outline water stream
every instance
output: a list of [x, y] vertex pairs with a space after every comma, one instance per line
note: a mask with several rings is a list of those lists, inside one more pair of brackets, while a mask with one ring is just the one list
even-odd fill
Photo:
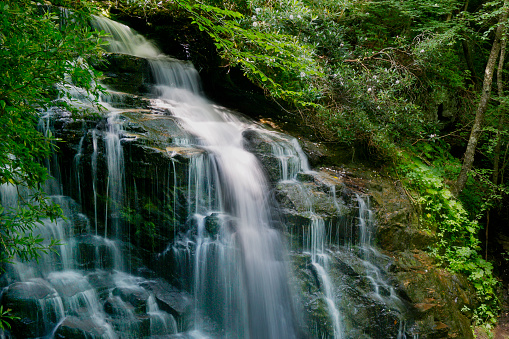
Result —
[[[337, 282], [331, 274], [335, 263], [331, 231], [339, 229], [337, 223], [326, 221], [313, 206], [321, 201], [308, 191], [309, 184], [298, 180], [299, 175], [315, 176], [297, 139], [266, 129], [250, 120], [212, 103], [203, 96], [197, 72], [191, 64], [172, 59], [130, 28], [105, 18], [95, 18], [93, 25], [111, 35], [108, 51], [146, 59], [149, 64], [153, 81], [147, 107], [135, 109], [133, 113], [118, 103], [123, 94], [111, 92], [102, 102], [107, 117], [96, 126], [85, 127], [72, 160], [72, 193], [78, 202], [62, 194], [61, 181], [53, 160], [48, 166], [53, 177], [48, 195], [62, 206], [65, 217], [54, 222], [45, 220], [37, 230], [47, 238], [61, 239], [56, 254], [43, 255], [40, 262], [16, 263], [9, 268], [3, 303], [9, 305], [19, 304], [17, 290], [26, 290], [25, 295], [38, 300], [37, 312], [46, 317], [24, 331], [25, 337], [54, 337], [69, 338], [80, 335], [97, 338], [223, 338], [284, 339], [309, 337], [299, 293], [291, 282], [293, 278], [284, 222], [280, 217], [273, 191], [279, 185], [300, 192], [305, 218], [301, 247], [311, 270], [318, 276], [317, 284], [332, 329], [329, 338], [347, 338], [351, 329], [344, 318]], [[165, 149], [155, 147], [151, 150], [168, 158], [167, 168], [158, 168], [163, 179], [151, 178], [157, 184], [150, 189], [161, 195], [171, 220], [163, 237], [170, 239], [161, 253], [142, 254], [155, 260], [172, 262], [172, 272], [159, 272], [165, 277], [176, 277], [173, 282], [180, 290], [163, 281], [158, 275], [131, 258], [138, 252], [129, 243], [133, 234], [144, 238], [129, 228], [133, 225], [146, 232], [145, 241], [154, 240], [151, 229], [162, 226], [130, 216], [145, 188], [139, 181], [128, 179], [126, 147], [140, 137], [126, 130], [124, 126], [137, 124], [127, 113], [141, 114], [143, 123], [162, 121], [172, 128], [161, 128], [158, 137], [166, 143]], [[357, 196], [359, 245], [366, 276], [372, 283], [374, 298], [404, 313], [398, 297], [377, 266], [372, 263], [372, 256], [381, 256], [371, 245], [374, 223], [365, 200]], [[278, 164], [269, 170], [263, 166], [259, 154], [250, 149], [248, 138], [269, 146], [264, 152]], [[327, 193], [323, 193], [333, 206], [333, 215], [343, 213], [344, 203], [339, 200], [335, 185], [323, 184]], [[1, 205], [16, 208], [18, 191], [8, 184], [0, 187]], [[146, 200], [143, 207], [153, 214], [154, 204]], [[404, 338], [403, 324], [397, 338]], [[51, 128], [47, 120], [43, 128]]]

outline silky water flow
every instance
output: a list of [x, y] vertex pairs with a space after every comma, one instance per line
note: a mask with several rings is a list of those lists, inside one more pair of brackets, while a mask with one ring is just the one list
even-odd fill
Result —
[[[115, 92], [104, 98], [102, 104], [108, 111], [105, 128], [90, 128], [80, 140], [73, 162], [72, 184], [77, 202], [63, 195], [59, 187], [60, 178], [52, 162], [48, 167], [55, 180], [48, 187], [50, 198], [61, 205], [66, 217], [55, 222], [46, 219], [36, 231], [47, 239], [54, 238], [61, 241], [55, 252], [42, 256], [40, 262], [17, 262], [8, 268], [8, 279], [12, 284], [3, 291], [6, 296], [17, 288], [48, 293], [37, 301], [44, 317], [33, 331], [48, 337], [62, 335], [63, 324], [69, 328], [86, 323], [90, 333], [97, 338], [132, 338], [147, 337], [287, 339], [307, 337], [298, 294], [292, 280], [288, 250], [279, 227], [280, 222], [265, 171], [257, 157], [245, 148], [245, 135], [250, 132], [271, 146], [269, 152], [278, 162], [277, 177], [271, 179], [284, 185], [295, 185], [307, 202], [310, 223], [304, 232], [302, 245], [319, 280], [332, 329], [330, 336], [336, 339], [345, 338], [345, 322], [339, 308], [340, 298], [329, 275], [330, 243], [325, 222], [313, 209], [313, 198], [305, 192], [305, 187], [296, 179], [299, 173], [311, 173], [305, 154], [296, 139], [265, 129], [249, 120], [209, 101], [203, 96], [198, 74], [192, 65], [171, 58], [163, 54], [152, 44], [128, 27], [105, 18], [96, 17], [93, 26], [110, 34], [108, 51], [146, 59], [150, 66], [153, 83], [149, 109], [153, 112], [165, 112], [178, 122], [178, 136], [172, 136], [173, 147], [196, 150], [190, 158], [185, 182], [186, 218], [178, 218], [174, 214], [172, 241], [160, 255], [175, 259], [177, 272], [182, 272], [192, 299], [189, 321], [179, 324], [171, 314], [160, 309], [153, 289], [148, 288], [153, 282], [130, 273], [132, 269], [125, 261], [127, 246], [122, 243], [125, 184], [123, 139], [129, 138], [123, 130], [123, 108], [115, 108]], [[358, 196], [360, 243], [368, 276], [374, 287], [375, 298], [388, 299], [397, 309], [399, 300], [369, 260], [375, 251], [369, 240], [371, 220], [365, 216], [371, 213], [364, 200]], [[16, 208], [18, 190], [9, 184], [0, 187], [0, 196], [4, 207]], [[90, 140], [91, 183], [83, 183], [82, 167], [85, 137]], [[176, 213], [177, 182], [183, 180], [176, 175], [177, 161], [172, 150], [168, 177], [173, 183], [172, 211]], [[89, 213], [93, 223], [80, 210], [80, 204], [87, 194], [93, 208]], [[51, 109], [41, 124], [41, 128], [50, 129]], [[177, 231], [179, 219], [187, 219], [188, 229]], [[101, 171], [99, 161], [103, 151], [106, 171]], [[106, 191], [102, 197], [98, 187], [101, 181], [105, 183]], [[389, 290], [389, 296], [380, 294], [379, 289]], [[328, 188], [335, 200], [335, 187]], [[85, 186], [93, 191], [86, 193]]]

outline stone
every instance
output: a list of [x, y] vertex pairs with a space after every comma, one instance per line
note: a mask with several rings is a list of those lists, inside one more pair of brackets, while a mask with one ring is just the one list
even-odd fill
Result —
[[100, 327], [98, 324], [94, 323], [92, 319], [83, 319], [73, 316], [67, 316], [64, 320], [57, 328], [54, 333], [54, 338], [59, 339], [82, 339], [99, 338], [104, 337], [107, 331], [104, 325]]
[[3, 294], [2, 301], [2, 305], [3, 309], [11, 309], [10, 315], [16, 318], [11, 321], [12, 327], [12, 331], [17, 337], [24, 338], [36, 338], [46, 336], [51, 332], [53, 328], [64, 315], [61, 300], [56, 291], [45, 282], [39, 279], [35, 279], [31, 281], [17, 282], [9, 285]]
[[125, 302], [130, 304], [134, 309], [135, 313], [142, 314], [147, 312], [147, 306], [149, 294], [145, 289], [141, 287], [137, 287], [133, 286], [134, 287], [117, 287], [113, 289], [112, 294], [113, 296], [117, 296], [121, 298]]
[[192, 310], [191, 309], [193, 298], [190, 294], [175, 287], [164, 280], [164, 279], [158, 278], [143, 282], [141, 285], [147, 290], [154, 294], [158, 305], [160, 309], [169, 313], [177, 319], [181, 319]]

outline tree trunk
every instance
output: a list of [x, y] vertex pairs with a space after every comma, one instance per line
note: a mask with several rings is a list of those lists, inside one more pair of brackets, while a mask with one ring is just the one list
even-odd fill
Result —
[[[481, 96], [476, 112], [474, 124], [471, 131], [469, 141], [464, 156], [463, 164], [459, 175], [451, 190], [454, 195], [458, 196], [464, 188], [468, 178], [468, 174], [472, 168], [477, 144], [481, 133], [485, 114], [491, 94], [493, 75], [501, 45], [501, 39], [505, 34], [505, 26], [501, 23], [505, 23], [507, 16], [507, 10], [504, 10], [499, 19], [499, 25], [497, 28], [495, 37], [485, 71]], [[508, 1], [504, 1], [504, 7], [506, 6]]]
[[[499, 169], [499, 162], [501, 150], [501, 130], [503, 127], [504, 123], [505, 105], [503, 101], [501, 101], [498, 108], [499, 118], [497, 129], [496, 140], [496, 144], [494, 152], [494, 157], [493, 174], [492, 181], [494, 185], [498, 185]], [[497, 80], [498, 96], [500, 99], [504, 95], [503, 84], [503, 68], [505, 57], [506, 47], [507, 43], [507, 39], [503, 38], [501, 45], [500, 57], [498, 65], [497, 74]]]
[[[498, 184], [499, 168], [499, 163], [501, 148], [501, 130], [503, 126], [504, 120], [504, 104], [502, 100], [499, 104], [498, 109], [499, 119], [497, 128], [496, 139], [496, 146], [494, 152], [494, 160], [492, 181], [495, 186]], [[497, 73], [497, 81], [498, 97], [501, 99], [504, 93], [503, 86], [503, 68], [505, 59], [505, 55], [507, 42], [506, 36], [503, 36], [502, 39], [500, 51], [500, 56], [498, 64]], [[488, 256], [489, 232], [490, 214], [490, 210], [487, 211], [485, 236], [486, 236], [485, 247], [485, 259], [486, 261]]]

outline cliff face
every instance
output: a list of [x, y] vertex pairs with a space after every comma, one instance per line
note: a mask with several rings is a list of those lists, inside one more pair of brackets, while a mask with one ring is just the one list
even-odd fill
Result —
[[[247, 331], [257, 338], [256, 320], [246, 319], [247, 329], [241, 326], [226, 297], [235, 287], [222, 285], [222, 280], [234, 276], [237, 283], [247, 290], [259, 280], [249, 276], [244, 249], [251, 241], [240, 242], [239, 211], [235, 210], [234, 192], [225, 189], [226, 176], [234, 165], [219, 166], [218, 154], [195, 133], [183, 128], [186, 122], [176, 114], [182, 107], [178, 100], [169, 100], [161, 106], [147, 59], [109, 53], [109, 66], [101, 66], [110, 92], [106, 104], [110, 113], [94, 112], [80, 119], [72, 119], [65, 111], [55, 110], [51, 118], [53, 134], [60, 139], [57, 166], [61, 171], [51, 173], [60, 180], [68, 217], [64, 240], [73, 247], [65, 256], [70, 262], [58, 261], [40, 274], [28, 279], [13, 274], [5, 276], [2, 304], [19, 316], [12, 330], [14, 337], [40, 337], [52, 333], [59, 338], [100, 337], [142, 337], [188, 333], [196, 329], [221, 337], [231, 329], [237, 334]], [[425, 250], [434, 240], [433, 235], [420, 228], [417, 212], [399, 184], [363, 166], [340, 162], [353, 154], [331, 150], [298, 134], [305, 130], [294, 117], [287, 125], [273, 107], [257, 96], [257, 107], [250, 107], [250, 115], [261, 118], [258, 123], [211, 103], [210, 108], [239, 123], [243, 148], [255, 157], [263, 172], [264, 201], [260, 206], [267, 210], [268, 240], [282, 246], [270, 247], [276, 259], [265, 264], [277, 266], [273, 272], [287, 271], [285, 297], [295, 323], [289, 325], [296, 337], [325, 338], [397, 338], [416, 336], [420, 338], [472, 337], [468, 311], [475, 303], [472, 289], [464, 278], [436, 267]], [[241, 254], [230, 271], [220, 265], [232, 250]], [[264, 300], [258, 288], [253, 295], [242, 295], [242, 299], [254, 300], [269, 305], [273, 300]], [[89, 294], [97, 301], [92, 308], [87, 298], [75, 303], [74, 297]], [[259, 306], [247, 303], [247, 317]], [[44, 315], [50, 303], [52, 311]], [[232, 103], [236, 109], [241, 99]], [[206, 214], [197, 207], [207, 207]]]
[[[418, 334], [422, 338], [455, 337], [472, 337], [468, 310], [474, 308], [475, 300], [473, 289], [465, 278], [435, 266], [426, 249], [434, 240], [433, 235], [420, 228], [417, 212], [400, 184], [363, 166], [345, 165], [336, 160], [345, 157], [298, 136], [312, 164], [335, 163], [335, 166], [298, 173], [295, 181], [279, 181], [285, 169], [273, 148], [277, 142], [254, 130], [246, 130], [243, 134], [245, 148], [254, 154], [262, 164], [270, 182], [272, 202], [277, 212], [275, 226], [286, 236], [293, 273], [292, 285], [299, 299], [297, 308], [303, 311], [302, 331], [314, 337], [334, 336], [335, 325], [331, 318], [331, 307], [327, 303], [330, 297], [341, 317], [340, 327], [349, 335], [376, 338]], [[204, 149], [187, 145], [175, 146], [175, 140], [186, 137], [178, 126], [178, 122], [171, 114], [151, 106], [150, 99], [143, 97], [143, 90], [149, 87], [145, 60], [123, 56], [109, 55], [112, 66], [105, 70], [109, 76], [105, 81], [113, 90], [129, 90], [132, 94], [118, 93], [112, 103], [123, 110], [119, 119], [122, 125], [121, 140], [125, 162], [125, 209], [121, 216], [123, 228], [129, 231], [128, 241], [136, 247], [136, 260], [174, 286], [192, 293], [191, 271], [184, 272], [167, 248], [180, 234], [195, 233], [197, 225], [186, 213], [189, 209], [188, 187], [191, 163], [204, 154]], [[71, 168], [71, 161], [81, 146], [82, 176], [83, 185], [80, 201], [87, 215], [93, 218], [93, 205], [91, 192], [93, 153], [93, 129], [96, 138], [104, 138], [107, 122], [104, 118], [82, 122], [61, 120], [55, 133], [66, 141], [61, 147], [61, 168]], [[225, 219], [219, 213], [206, 217], [206, 227], [209, 234], [216, 235]], [[96, 166], [106, 171], [107, 160], [103, 149], [96, 153]], [[107, 185], [104, 177], [96, 182], [96, 196], [106, 196]], [[333, 288], [332, 295], [327, 296], [325, 283], [317, 265], [326, 268], [328, 282]], [[371, 204], [368, 208], [375, 216], [361, 215], [361, 200]], [[362, 239], [363, 222], [368, 223], [367, 235], [370, 239]], [[319, 239], [317, 227], [324, 227], [324, 239]], [[312, 257], [317, 255], [327, 258], [325, 263]], [[98, 224], [103, 227], [107, 220], [98, 219]], [[323, 242], [317, 250], [313, 241]], [[129, 264], [135, 271], [138, 264]], [[72, 196], [73, 185], [67, 189]]]

